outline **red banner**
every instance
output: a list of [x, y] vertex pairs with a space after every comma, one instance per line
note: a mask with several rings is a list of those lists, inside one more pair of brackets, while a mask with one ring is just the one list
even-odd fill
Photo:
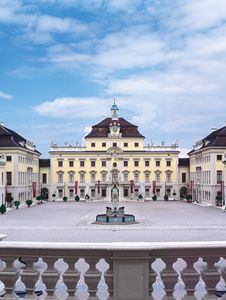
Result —
[[134, 191], [134, 181], [132, 179], [130, 182], [130, 192], [133, 193]]
[[36, 198], [36, 182], [32, 182], [32, 188], [33, 198]]
[[221, 181], [221, 191], [222, 199], [224, 199], [224, 181]]
[[75, 195], [79, 194], [78, 193], [78, 181], [75, 181]]
[[99, 195], [100, 192], [100, 180], [98, 180], [97, 191]]
[[156, 192], [156, 181], [154, 179], [152, 183], [153, 189], [153, 194], [157, 193]]

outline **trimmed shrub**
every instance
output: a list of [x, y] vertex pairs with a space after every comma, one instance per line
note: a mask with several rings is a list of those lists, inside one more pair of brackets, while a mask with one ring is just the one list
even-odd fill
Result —
[[155, 201], [157, 200], [157, 195], [153, 195], [152, 200]]
[[164, 200], [167, 201], [168, 201], [169, 197], [168, 194], [165, 194], [164, 196]]
[[54, 200], [56, 196], [56, 194], [54, 193], [52, 194], [53, 202], [56, 201]]
[[139, 200], [143, 199], [143, 198], [142, 194], [139, 194], [138, 197]]
[[75, 201], [77, 201], [77, 203], [80, 199], [79, 195], [76, 195], [75, 197]]
[[6, 212], [6, 208], [5, 204], [2, 204], [0, 207], [0, 213], [3, 214]]
[[20, 205], [20, 201], [16, 200], [15, 202], [14, 200], [14, 205], [16, 208], [17, 209], [18, 209]]
[[29, 199], [30, 200], [26, 200], [26, 205], [27, 203], [28, 208], [32, 205], [33, 201]]
[[90, 197], [87, 193], [85, 196], [86, 201], [87, 200], [91, 199], [90, 198]]
[[64, 203], [65, 202], [68, 200], [67, 196], [64, 196], [63, 199]]
[[186, 195], [186, 199], [188, 203], [191, 203], [192, 201], [192, 196], [193, 195], [190, 194]]

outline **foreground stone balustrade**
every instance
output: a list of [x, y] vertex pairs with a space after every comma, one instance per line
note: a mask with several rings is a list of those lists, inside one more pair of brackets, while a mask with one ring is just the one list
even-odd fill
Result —
[[4, 299], [16, 299], [20, 296], [26, 299], [97, 299], [132, 300], [161, 299], [218, 299], [215, 295], [216, 290], [226, 291], [224, 279], [226, 271], [226, 242], [164, 243], [50, 243], [15, 242], [0, 241], [0, 296], [6, 292]]

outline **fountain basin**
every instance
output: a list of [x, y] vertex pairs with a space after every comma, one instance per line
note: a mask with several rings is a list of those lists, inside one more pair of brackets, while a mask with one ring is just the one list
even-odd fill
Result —
[[117, 224], [119, 225], [124, 225], [135, 224], [139, 223], [135, 221], [135, 216], [133, 215], [128, 214], [120, 215], [115, 214], [115, 215], [100, 214], [96, 216], [96, 220], [95, 224], [102, 224], [107, 225], [105, 224], [112, 225]]

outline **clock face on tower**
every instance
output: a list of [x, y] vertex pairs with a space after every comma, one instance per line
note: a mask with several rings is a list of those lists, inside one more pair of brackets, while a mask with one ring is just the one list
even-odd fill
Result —
[[115, 134], [118, 130], [118, 127], [117, 126], [113, 126], [112, 130]]

